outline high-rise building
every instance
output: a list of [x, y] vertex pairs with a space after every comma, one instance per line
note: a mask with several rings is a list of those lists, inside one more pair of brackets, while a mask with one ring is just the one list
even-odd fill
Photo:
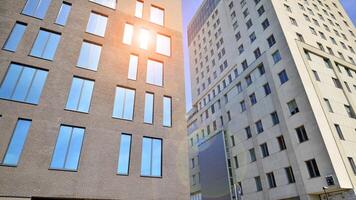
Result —
[[188, 132], [191, 191], [191, 200], [244, 199], [300, 199], [304, 200], [325, 199], [356, 199], [356, 121], [355, 117], [356, 101], [356, 33], [352, 23], [339, 1], [333, 0], [204, 0], [190, 23], [188, 30], [193, 109], [188, 113]]
[[0, 91], [0, 199], [41, 199], [46, 198], [59, 199], [63, 198], [76, 199], [189, 199], [189, 189], [185, 110], [183, 54], [182, 43], [181, 1], [159, 0], [2, 0], [0, 7], [0, 73], [1, 80]]

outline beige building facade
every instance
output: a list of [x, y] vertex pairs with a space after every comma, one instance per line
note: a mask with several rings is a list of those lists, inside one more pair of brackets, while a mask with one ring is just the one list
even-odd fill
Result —
[[44, 0], [4, 0], [0, 6], [0, 78], [0, 199], [137, 199], [189, 199], [189, 189], [186, 133], [184, 82], [181, 12], [181, 1], [163, 0], [147, 0], [143, 1], [123, 0]]
[[[356, 33], [352, 23], [339, 1], [327, 0], [284, 0], [205, 0], [191, 22], [188, 30], [190, 57], [190, 66], [193, 106], [192, 110], [188, 113], [188, 130], [191, 194], [191, 200], [210, 199], [222, 199], [225, 194], [213, 193], [208, 190], [212, 183], [206, 183], [206, 166], [200, 166], [208, 159], [201, 152], [205, 152], [206, 145], [216, 134], [223, 134], [228, 177], [225, 182], [229, 186], [229, 199], [356, 199], [356, 122], [355, 118], [356, 98]], [[212, 169], [215, 164], [211, 163]]]

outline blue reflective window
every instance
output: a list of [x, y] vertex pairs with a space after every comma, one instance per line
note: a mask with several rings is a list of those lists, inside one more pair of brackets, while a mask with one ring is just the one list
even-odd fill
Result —
[[34, 104], [38, 104], [39, 102], [40, 96], [46, 80], [48, 72], [47, 71], [26, 66], [12, 63], [9, 68], [0, 88], [0, 98], [29, 103]]
[[3, 161], [2, 164], [12, 166], [17, 166], [24, 146], [31, 124], [31, 120], [19, 119], [14, 130], [11, 140], [8, 147]]
[[94, 86], [94, 81], [84, 79], [76, 77], [74, 77], [72, 83], [67, 102], [66, 107], [66, 109], [82, 112], [89, 112], [90, 105]]
[[101, 5], [114, 9], [116, 8], [116, 1], [118, 0], [91, 0], [89, 1], [94, 2]]
[[163, 99], [163, 126], [170, 127], [172, 126], [172, 101], [171, 97], [166, 97], [166, 95]]
[[116, 89], [116, 93], [115, 98], [113, 112], [113, 117], [116, 118], [128, 120], [133, 120], [134, 107], [135, 95], [135, 90], [130, 89], [121, 87], [117, 87]]
[[57, 16], [55, 23], [63, 26], [66, 25], [71, 9], [71, 4], [66, 2], [63, 2], [61, 6], [60, 10]]
[[57, 33], [50, 32], [45, 30], [40, 30], [30, 53], [30, 55], [37, 57], [42, 58], [49, 60], [53, 60], [57, 48], [60, 41], [61, 35]]
[[284, 70], [283, 70], [278, 74], [280, 81], [281, 85], [288, 81], [289, 79], [286, 71]]
[[78, 67], [92, 70], [97, 71], [99, 61], [101, 52], [101, 47], [102, 46], [87, 42], [83, 42], [80, 53], [79, 58], [77, 64]]
[[143, 138], [142, 149], [141, 172], [142, 177], [143, 176], [147, 176], [160, 177], [162, 176], [162, 141], [161, 139], [157, 139], [145, 137]]
[[279, 51], [277, 51], [279, 50], [275, 51], [272, 55], [274, 63], [275, 64], [279, 62], [282, 58]]
[[87, 25], [86, 32], [103, 37], [104, 37], [106, 29], [107, 22], [108, 18], [105, 16], [92, 12], [89, 17], [89, 20]]
[[154, 101], [154, 94], [150, 93], [146, 93], [145, 96], [145, 101], [144, 118], [144, 122], [147, 123], [152, 124], [153, 122], [153, 117]]
[[117, 173], [120, 174], [124, 175], [128, 175], [129, 173], [130, 154], [131, 142], [131, 135], [126, 134], [122, 134], [121, 137], [119, 154], [118, 165]]
[[76, 171], [78, 169], [78, 165], [83, 141], [85, 129], [84, 128], [80, 128], [62, 125], [60, 128], [59, 134], [57, 140], [54, 151], [50, 167], [51, 169], [72, 170]]
[[27, 1], [23, 10], [22, 13], [26, 15], [32, 16], [36, 18], [43, 19], [45, 16], [50, 5], [51, 1], [52, 0], [27, 0]]
[[26, 30], [27, 24], [19, 22], [17, 22], [14, 26], [3, 48], [3, 49], [15, 52], [18, 46], [21, 41]]

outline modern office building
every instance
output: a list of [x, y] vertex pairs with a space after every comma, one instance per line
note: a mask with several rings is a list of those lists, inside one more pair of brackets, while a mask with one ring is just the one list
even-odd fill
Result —
[[130, 199], [189, 199], [188, 152], [186, 137], [185, 100], [184, 92], [181, 10], [181, 1], [163, 0], [22, 0], [2, 0], [0, 7], [0, 75], [1, 79], [0, 92], [0, 199]]
[[352, 23], [339, 1], [335, 0], [205, 0], [190, 23], [188, 30], [193, 108], [188, 114], [188, 132], [191, 191], [191, 200], [244, 199], [249, 200], [272, 199], [304, 200], [325, 199], [356, 199], [356, 121], [355, 117], [356, 101], [356, 33]]

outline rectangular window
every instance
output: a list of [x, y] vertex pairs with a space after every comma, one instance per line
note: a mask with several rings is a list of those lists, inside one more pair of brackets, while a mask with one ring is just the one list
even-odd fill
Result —
[[356, 175], [356, 165], [352, 157], [348, 157], [349, 162], [354, 174]]
[[42, 19], [44, 18], [51, 3], [51, 0], [27, 0], [27, 1], [24, 8], [22, 12], [22, 14], [28, 15], [37, 18]]
[[346, 112], [350, 118], [354, 118], [354, 113], [352, 107], [348, 105], [344, 105], [344, 107], [346, 111]]
[[317, 164], [315, 159], [310, 159], [312, 160], [305, 161], [310, 177], [310, 178], [319, 177], [320, 177], [320, 172], [319, 172]]
[[61, 125], [60, 128], [59, 133], [56, 144], [54, 150], [52, 159], [50, 167], [52, 169], [66, 170], [73, 171], [77, 171], [81, 152], [85, 129], [71, 126]]
[[255, 179], [256, 187], [257, 192], [258, 191], [262, 191], [262, 183], [260, 177], [259, 176], [254, 178]]
[[145, 97], [145, 101], [144, 118], [144, 122], [147, 123], [152, 124], [153, 122], [153, 118], [154, 114], [153, 109], [154, 111], [154, 94], [150, 93], [147, 93], [146, 91]]
[[262, 121], [260, 120], [255, 123], [257, 132], [259, 134], [263, 132], [264, 131]]
[[264, 143], [260, 145], [262, 156], [264, 158], [269, 156], [269, 153], [267, 143]]
[[72, 4], [67, 2], [63, 2], [61, 6], [60, 10], [57, 16], [55, 23], [60, 25], [65, 26], [67, 22], [71, 9]]
[[116, 92], [114, 104], [113, 113], [113, 117], [116, 118], [128, 120], [133, 120], [134, 108], [135, 94], [135, 90], [130, 89], [121, 87], [116, 87]]
[[11, 63], [5, 76], [2, 82], [0, 89], [0, 98], [22, 102], [34, 104], [38, 104], [40, 97], [43, 88], [47, 77], [48, 71], [43, 70], [19, 64]]
[[5, 156], [2, 162], [3, 165], [13, 166], [17, 166], [20, 159], [21, 154], [23, 150], [24, 145], [31, 125], [31, 120], [19, 119], [18, 119], [9, 144], [6, 151]]
[[234, 156], [234, 161], [236, 169], [237, 168], [239, 168], [239, 165], [237, 156]]
[[317, 72], [318, 71], [312, 70], [313, 73], [316, 80], [319, 81], [320, 81], [320, 78]]
[[253, 94], [252, 94], [249, 96], [251, 104], [251, 105], [255, 105], [257, 102], [256, 96], [254, 92]]
[[334, 124], [334, 125], [339, 137], [341, 140], [345, 140], [344, 136], [343, 135], [342, 131], [340, 127], [340, 125], [336, 124]]
[[277, 51], [279, 50], [275, 51], [272, 55], [274, 63], [275, 65], [277, 63], [282, 59], [279, 51]]
[[141, 18], [142, 18], [143, 14], [143, 12], [144, 2], [142, 1], [136, 1], [135, 14], [136, 17]]
[[92, 96], [94, 85], [94, 81], [89, 80], [76, 77], [74, 77], [72, 83], [67, 102], [66, 107], [66, 109], [75, 111], [88, 113], [89, 111]]
[[250, 149], [249, 150], [250, 158], [251, 162], [252, 162], [256, 161], [256, 157], [254, 148]]
[[77, 64], [78, 67], [91, 70], [97, 71], [98, 66], [100, 58], [101, 50], [102, 46], [92, 43], [84, 41], [83, 42], [81, 48], [80, 53]]
[[117, 173], [121, 175], [128, 175], [129, 173], [130, 156], [131, 150], [131, 140], [132, 136], [128, 134], [121, 134], [120, 146], [118, 162], [118, 166]]
[[282, 135], [278, 137], [277, 136], [278, 143], [281, 151], [286, 149], [287, 148], [285, 142], [283, 135]]
[[164, 96], [163, 99], [163, 126], [167, 127], [171, 127], [172, 125], [172, 98], [170, 97]]
[[156, 61], [152, 60], [148, 60], [147, 62], [147, 66], [146, 83], [147, 83], [159, 86], [163, 86], [163, 63], [161, 62]]
[[293, 115], [299, 112], [299, 109], [295, 100], [293, 100], [287, 103], [289, 110], [291, 114], [292, 115]]
[[162, 139], [157, 139], [145, 137], [143, 139], [142, 146], [142, 150], [141, 171], [141, 176], [161, 177], [162, 175]]
[[270, 189], [271, 188], [275, 188], [276, 187], [276, 183], [275, 178], [273, 172], [268, 173], [266, 174], [268, 181]]
[[331, 106], [330, 101], [328, 99], [324, 98], [324, 100], [325, 104], [328, 109], [329, 112], [333, 112], [333, 110]]
[[116, 8], [116, 1], [118, 0], [88, 0], [90, 1], [101, 5], [104, 6], [114, 9]]
[[164, 24], [164, 10], [155, 6], [152, 5], [150, 11], [151, 12], [150, 15], [150, 21], [156, 24], [161, 25], [163, 26]]
[[53, 60], [54, 57], [59, 43], [61, 38], [60, 34], [41, 29], [38, 34], [34, 44], [31, 50], [30, 55], [41, 58], [49, 60]]
[[267, 82], [264, 86], [263, 84], [264, 91], [266, 96], [270, 94], [271, 92], [271, 91], [270, 87], [268, 83]]
[[231, 137], [230, 135], [231, 141], [231, 145], [234, 146], [235, 146], [235, 140], [233, 134]]
[[126, 23], [124, 29], [123, 42], [124, 44], [131, 45], [132, 41], [134, 28], [133, 25], [129, 24]]
[[300, 143], [307, 141], [308, 139], [307, 133], [304, 127], [305, 126], [301, 126], [295, 129]]
[[143, 49], [147, 50], [149, 46], [151, 35], [149, 30], [144, 28], [142, 28], [140, 29], [139, 42], [139, 46], [142, 50]]
[[157, 34], [156, 39], [156, 52], [160, 54], [167, 55], [165, 56], [170, 56], [171, 54], [171, 38], [167, 36], [159, 34]]
[[252, 136], [251, 128], [249, 126], [245, 128], [246, 135], [247, 139], [251, 138]]
[[288, 181], [288, 183], [295, 183], [295, 179], [294, 174], [292, 168], [293, 167], [286, 167], [285, 170]]
[[246, 106], [245, 101], [241, 101], [240, 103], [241, 111], [242, 112], [246, 111]]
[[277, 112], [276, 111], [270, 114], [271, 116], [273, 125], [275, 125], [279, 124], [280, 120], [279, 122], [279, 118]]
[[278, 74], [280, 81], [281, 85], [285, 83], [289, 80], [288, 76], [285, 70], [283, 70]]
[[20, 22], [16, 22], [16, 23], [13, 28], [4, 45], [3, 48], [4, 49], [6, 50], [15, 52], [16, 51], [18, 46], [22, 39], [27, 27], [27, 24]]
[[108, 18], [108, 17], [97, 13], [91, 12], [89, 18], [88, 23], [86, 28], [86, 32], [99, 36], [104, 37], [106, 29]]
[[130, 57], [129, 63], [128, 74], [128, 79], [135, 80], [137, 79], [137, 75], [138, 61], [138, 56], [136, 55], [131, 54]]

